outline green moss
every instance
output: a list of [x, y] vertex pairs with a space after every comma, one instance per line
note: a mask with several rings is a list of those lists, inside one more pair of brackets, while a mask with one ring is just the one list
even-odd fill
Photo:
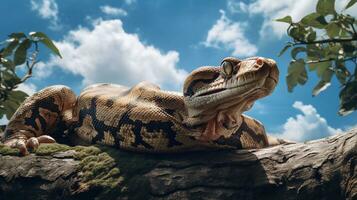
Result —
[[[41, 144], [38, 149], [34, 152], [33, 153], [40, 156], [51, 155], [58, 152], [63, 152], [71, 149], [73, 148], [66, 145], [60, 144], [55, 143], [57, 144]], [[3, 155], [19, 156], [19, 150], [15, 148], [11, 148], [2, 144], [0, 144], [0, 154]]]
[[[140, 198], [146, 195], [150, 191], [143, 191], [143, 188], [150, 188], [143, 185], [148, 185], [148, 181], [143, 181], [142, 176], [155, 165], [160, 157], [153, 155], [141, 154], [121, 151], [117, 149], [109, 147], [96, 145], [94, 146], [77, 146], [73, 147], [61, 144], [41, 144], [37, 150], [34, 153], [39, 156], [48, 156], [60, 152], [71, 150], [76, 150], [73, 158], [79, 161], [78, 170], [78, 175], [81, 180], [79, 191], [85, 191], [90, 190], [97, 199], [106, 199], [117, 198], [123, 196], [131, 196]], [[19, 155], [18, 150], [0, 145], [0, 154], [5, 155]]]
[[19, 154], [19, 150], [17, 149], [11, 148], [7, 146], [0, 144], [0, 153], [1, 155], [5, 155], [18, 156]]
[[82, 146], [76, 146], [72, 148], [76, 151], [76, 153], [75, 158], [79, 160], [81, 160], [90, 155], [96, 155], [100, 153], [101, 151], [98, 147], [94, 146], [86, 146], [88, 147]]
[[119, 196], [122, 191], [124, 178], [121, 173], [118, 164], [115, 159], [111, 157], [108, 153], [104, 152], [97, 146], [93, 146], [85, 147], [79, 146], [74, 148], [76, 151], [75, 158], [80, 160], [79, 169], [80, 172], [79, 175], [82, 181], [79, 190], [98, 189], [102, 191], [96, 195], [98, 199], [101, 199], [109, 197], [115, 197]]
[[108, 153], [104, 152], [97, 146], [87, 146], [89, 147], [79, 146], [71, 147], [66, 145], [60, 144], [41, 144], [39, 148], [36, 150], [35, 154], [41, 156], [47, 155], [51, 155], [55, 153], [62, 152], [70, 150], [75, 150], [74, 159], [81, 161], [78, 167], [79, 172], [78, 174], [82, 181], [79, 190], [86, 190], [95, 188], [98, 189], [98, 188], [102, 191], [100, 195], [105, 196], [114, 188], [120, 188], [120, 184], [121, 184], [125, 178], [121, 177], [120, 171], [115, 160]]
[[72, 149], [72, 148], [66, 145], [55, 143], [53, 144], [41, 144], [38, 149], [34, 152], [35, 154], [40, 156], [51, 155], [58, 152], [62, 152], [67, 151]]
[[122, 173], [126, 175], [131, 176], [141, 173], [145, 173], [147, 170], [152, 168], [157, 162], [157, 160], [161, 159], [164, 157], [162, 155], [158, 155], [148, 154], [129, 152], [123, 151], [113, 148], [106, 146], [99, 146], [100, 149], [110, 155], [110, 157], [114, 159], [116, 163], [120, 166]]

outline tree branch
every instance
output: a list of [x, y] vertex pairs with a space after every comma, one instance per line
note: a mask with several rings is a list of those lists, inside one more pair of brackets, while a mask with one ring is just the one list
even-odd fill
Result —
[[305, 41], [301, 41], [293, 43], [294, 46], [298, 45], [315, 44], [332, 43], [348, 42], [353, 41], [357, 41], [357, 37], [354, 37], [350, 38], [339, 38], [331, 39], [317, 40], [309, 42]]
[[16, 85], [16, 86], [23, 83], [28, 79], [31, 77], [32, 77], [32, 73], [33, 67], [39, 62], [36, 60], [39, 52], [38, 45], [38, 43], [37, 42], [33, 43], [35, 44], [35, 51], [34, 51], [29, 59], [29, 60], [26, 61], [26, 65], [28, 70], [25, 76], [21, 79], [20, 83]]
[[[331, 58], [330, 59], [314, 60], [307, 61], [306, 64], [311, 64], [325, 62], [334, 61], [337, 59]], [[347, 61], [354, 61], [357, 57], [357, 56], [353, 56], [355, 57], [350, 57], [342, 60], [340, 60], [344, 62]]]
[[[42, 150], [42, 156], [34, 154], [25, 157], [9, 156], [1, 155], [4, 150], [0, 148], [0, 199], [27, 199], [30, 195], [32, 199], [198, 199], [281, 199], [292, 200], [299, 199], [312, 200], [316, 199], [335, 200], [352, 200], [357, 198], [357, 128], [349, 132], [320, 140], [253, 150], [219, 151], [212, 151], [178, 154], [155, 155], [126, 152], [111, 148], [106, 148], [99, 146], [100, 150], [93, 147], [82, 147], [82, 150], [63, 150], [58, 152], [47, 154]], [[88, 156], [77, 159], [87, 152]]]

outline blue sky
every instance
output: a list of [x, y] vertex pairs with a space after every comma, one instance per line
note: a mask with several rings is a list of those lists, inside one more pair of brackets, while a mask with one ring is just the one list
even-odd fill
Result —
[[[49, 85], [62, 84], [70, 86], [77, 94], [87, 85], [99, 82], [111, 82], [130, 86], [142, 80], [147, 80], [158, 84], [164, 89], [179, 91], [187, 74], [192, 70], [202, 65], [218, 65], [225, 56], [233, 56], [243, 58], [256, 55], [275, 59], [280, 69], [280, 82], [274, 93], [270, 96], [258, 101], [248, 114], [264, 123], [268, 132], [290, 139], [303, 141], [331, 135], [357, 125], [357, 112], [341, 118], [337, 113], [339, 85], [335, 78], [331, 86], [317, 97], [312, 98], [311, 91], [317, 81], [315, 74], [309, 73], [310, 79], [305, 86], [295, 88], [294, 93], [288, 93], [285, 81], [285, 77], [290, 58], [288, 53], [281, 57], [276, 56], [288, 39], [285, 35], [286, 25], [272, 20], [290, 14], [295, 21], [315, 9], [316, 0], [302, 0], [298, 2], [291, 0], [278, 0], [274, 1], [264, 0], [247, 1], [229, 0], [184, 0], [176, 1], [154, 0], [87, 0], [81, 1], [61, 0], [3, 0], [0, 7], [2, 8], [0, 29], [1, 39], [5, 40], [8, 33], [21, 31], [23, 32], [40, 31], [47, 33], [56, 43], [63, 55], [62, 61], [52, 56], [43, 48], [38, 66], [33, 78], [20, 88], [31, 93]], [[346, 4], [347, 0], [339, 0], [335, 7], [340, 10]], [[357, 6], [353, 6], [349, 12], [355, 15]]]

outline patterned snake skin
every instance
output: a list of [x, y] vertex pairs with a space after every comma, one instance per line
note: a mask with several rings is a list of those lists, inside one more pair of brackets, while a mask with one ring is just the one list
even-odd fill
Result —
[[254, 101], [270, 94], [277, 84], [279, 73], [276, 65], [273, 60], [260, 57], [256, 57], [240, 60], [236, 58], [228, 57], [222, 61], [221, 66], [215, 67], [202, 67], [195, 70], [187, 77], [184, 84], [183, 95], [173, 92], [163, 91], [157, 86], [146, 82], [142, 82], [132, 88], [111, 84], [97, 84], [84, 89], [78, 98], [67, 86], [52, 86], [42, 90], [25, 100], [10, 120], [2, 139], [5, 145], [20, 149], [22, 154], [27, 154], [29, 149], [37, 148], [40, 143], [67, 142], [84, 145], [98, 143], [117, 147], [121, 149], [145, 152], [174, 152], [221, 148], [261, 148], [281, 143], [285, 141], [266, 136], [263, 124], [241, 113], [252, 107]]

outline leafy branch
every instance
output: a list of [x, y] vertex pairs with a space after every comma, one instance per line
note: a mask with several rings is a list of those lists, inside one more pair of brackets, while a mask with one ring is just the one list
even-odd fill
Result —
[[[288, 72], [286, 79], [289, 92], [292, 92], [294, 87], [298, 85], [304, 85], [308, 79], [308, 74], [307, 70], [316, 72], [320, 80], [314, 88], [312, 92], [314, 97], [326, 89], [330, 86], [332, 77], [335, 76], [341, 85], [339, 115], [346, 115], [357, 109], [357, 39], [357, 34], [355, 26], [357, 22], [355, 18], [342, 12], [338, 13], [335, 9], [335, 0], [318, 0], [315, 12], [306, 15], [299, 22], [293, 22], [291, 15], [275, 20], [289, 24], [287, 31], [288, 36], [292, 38], [281, 51], [278, 56], [280, 56], [290, 49], [292, 59], [289, 65]], [[355, 0], [350, 0], [344, 10], [353, 6], [357, 1]], [[350, 71], [354, 68], [354, 74]]]
[[[20, 84], [22, 84], [32, 77], [32, 73], [35, 66], [38, 62], [37, 57], [39, 53], [39, 43], [41, 43], [49, 49], [57, 56], [61, 57], [60, 52], [47, 35], [41, 32], [31, 32], [28, 36], [23, 33], [13, 33], [9, 35], [7, 40], [0, 43], [0, 64], [0, 119], [5, 115], [9, 120], [18, 107], [28, 95], [22, 91], [16, 90]], [[18, 67], [24, 65], [26, 68], [26, 73], [20, 78], [17, 73]], [[33, 47], [33, 49], [29, 57], [27, 56]]]
[[[306, 61], [306, 64], [313, 64], [317, 63], [326, 62], [334, 61], [336, 59], [331, 58], [330, 59], [314, 60], [312, 60]], [[357, 56], [353, 57], [352, 57], [340, 60], [343, 62], [350, 61], [355, 61], [357, 58]]]
[[293, 43], [294, 47], [296, 45], [313, 44], [331, 43], [337, 43], [346, 42], [357, 41], [357, 36], [353, 38], [343, 38], [327, 39], [323, 40], [307, 41], [302, 41], [298, 43]]

